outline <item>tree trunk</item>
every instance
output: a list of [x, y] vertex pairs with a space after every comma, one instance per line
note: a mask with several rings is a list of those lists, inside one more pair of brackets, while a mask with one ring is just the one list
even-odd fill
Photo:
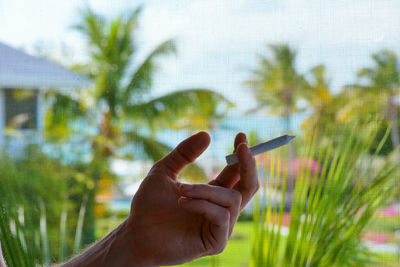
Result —
[[[94, 242], [96, 238], [95, 235], [95, 227], [96, 217], [95, 212], [96, 200], [96, 196], [98, 188], [98, 182], [100, 179], [104, 168], [108, 169], [109, 168], [107, 160], [112, 154], [112, 149], [106, 144], [99, 142], [97, 142], [95, 137], [95, 139], [92, 143], [93, 157], [89, 165], [88, 174], [92, 179], [92, 184], [93, 188], [89, 189], [87, 203], [85, 218], [82, 233], [82, 245], [83, 247]], [[113, 139], [113, 133], [111, 123], [111, 117], [109, 112], [103, 114], [103, 119], [99, 127], [100, 132], [99, 135], [108, 139]]]
[[391, 125], [391, 138], [393, 146], [394, 149], [398, 147], [400, 144], [399, 130], [398, 121], [397, 108], [395, 104], [393, 103], [391, 97], [388, 102], [388, 115]]
[[88, 196], [87, 200], [86, 211], [84, 218], [84, 220], [82, 230], [82, 243], [81, 247], [84, 248], [88, 245], [92, 243], [96, 240], [95, 233], [95, 199], [96, 191], [94, 188], [90, 189], [87, 196]]
[[284, 93], [285, 99], [284, 97], [285, 105], [284, 115], [285, 123], [286, 133], [290, 133], [291, 127], [291, 123], [290, 119], [291, 115], [291, 105], [290, 100], [288, 96], [285, 96], [289, 93]]
[[95, 214], [96, 198], [96, 194], [98, 186], [98, 181], [101, 175], [101, 160], [95, 154], [89, 166], [87, 173], [90, 177], [92, 182], [92, 188], [88, 189], [87, 198], [86, 212], [85, 214], [82, 232], [82, 247], [86, 247], [88, 245], [92, 243], [96, 240], [95, 233], [95, 226], [96, 218]]
[[[289, 134], [291, 133], [291, 113], [290, 106], [288, 105], [286, 105], [285, 109], [285, 113], [284, 115], [285, 119], [285, 123], [286, 133]], [[289, 160], [292, 161], [295, 157], [295, 149], [292, 141], [291, 143], [290, 141], [289, 146]]]

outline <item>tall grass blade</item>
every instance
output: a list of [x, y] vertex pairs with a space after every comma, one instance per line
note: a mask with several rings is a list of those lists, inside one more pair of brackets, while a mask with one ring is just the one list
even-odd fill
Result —
[[42, 244], [42, 248], [44, 261], [44, 265], [46, 266], [50, 266], [50, 253], [48, 236], [47, 231], [46, 209], [42, 200], [40, 198], [40, 209], [41, 213], [40, 220], [40, 229]]
[[60, 259], [59, 257], [60, 262], [64, 262], [64, 261], [66, 257], [66, 245], [67, 225], [67, 202], [65, 201], [63, 205], [63, 207], [60, 220]]
[[77, 222], [75, 238], [74, 245], [74, 253], [77, 254], [80, 252], [82, 240], [82, 231], [83, 227], [84, 219], [88, 197], [87, 193], [83, 198], [79, 213], [78, 222]]

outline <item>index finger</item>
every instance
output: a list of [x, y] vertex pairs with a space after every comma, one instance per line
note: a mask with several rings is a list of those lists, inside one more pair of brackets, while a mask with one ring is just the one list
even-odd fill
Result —
[[257, 191], [259, 187], [258, 174], [257, 175], [256, 162], [254, 156], [252, 155], [247, 144], [242, 142], [238, 147], [236, 152], [239, 160], [240, 170], [240, 179], [234, 187], [235, 190], [239, 191], [242, 195], [241, 211], [245, 207], [250, 200]]

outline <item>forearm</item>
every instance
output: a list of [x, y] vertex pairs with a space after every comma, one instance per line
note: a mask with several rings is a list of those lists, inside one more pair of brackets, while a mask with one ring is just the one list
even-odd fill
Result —
[[127, 222], [125, 221], [104, 238], [93, 245], [80, 254], [64, 264], [58, 265], [61, 267], [73, 267], [78, 266], [82, 267], [99, 266], [97, 267], [106, 266], [141, 266], [141, 264], [138, 257], [136, 257], [133, 239], [134, 237], [131, 229], [127, 226]]

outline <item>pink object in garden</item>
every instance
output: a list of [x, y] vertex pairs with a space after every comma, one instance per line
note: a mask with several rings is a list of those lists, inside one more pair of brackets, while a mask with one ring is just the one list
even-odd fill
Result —
[[[321, 168], [316, 160], [302, 157], [294, 158], [289, 164], [284, 158], [274, 155], [270, 155], [266, 156], [262, 155], [262, 157], [258, 156], [258, 162], [261, 167], [270, 168], [273, 161], [276, 172], [279, 164], [280, 168], [279, 173], [284, 173], [285, 169], [288, 168], [288, 172], [290, 176], [295, 177], [299, 176], [301, 172], [307, 169], [311, 169], [311, 175], [321, 171]], [[260, 164], [261, 160], [264, 164]], [[278, 160], [280, 163], [278, 164]], [[274, 157], [274, 159], [271, 158]]]
[[381, 233], [369, 231], [363, 235], [363, 239], [366, 240], [381, 244], [384, 243], [385, 243], [389, 240], [390, 236], [389, 234], [385, 233]]
[[310, 169], [311, 171], [311, 175], [315, 173], [320, 171], [320, 167], [317, 161], [313, 159], [305, 158], [298, 157], [291, 161], [289, 165], [289, 172], [295, 177], [296, 177], [303, 171], [307, 169]]
[[380, 211], [380, 216], [390, 218], [396, 217], [400, 215], [400, 204], [396, 204], [385, 208]]
[[[282, 214], [282, 218], [281, 225], [287, 227], [291, 226], [290, 225], [290, 213], [286, 212]], [[276, 215], [272, 217], [271, 216], [270, 221], [271, 223], [278, 224], [279, 220], [279, 215]]]

